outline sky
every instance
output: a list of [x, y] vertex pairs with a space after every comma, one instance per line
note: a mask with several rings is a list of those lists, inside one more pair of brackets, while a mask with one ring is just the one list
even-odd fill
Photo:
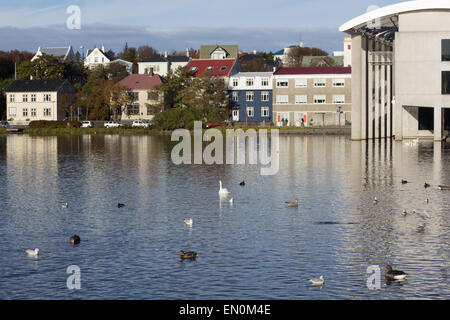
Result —
[[[111, 0], [106, 1], [94, 0], [59, 0], [55, 1], [43, 0], [0, 0], [0, 50], [6, 51], [17, 49], [35, 52], [39, 46], [65, 46], [72, 45], [76, 52], [82, 45], [86, 49], [104, 45], [106, 50], [111, 49], [115, 52], [120, 52], [127, 41], [129, 47], [144, 45], [152, 46], [160, 52], [193, 48], [197, 49], [203, 44], [238, 44], [240, 51], [276, 51], [284, 47], [302, 42], [305, 46], [321, 48], [329, 53], [342, 50], [345, 34], [338, 31], [339, 26], [347, 21], [364, 13], [372, 6], [381, 7], [403, 1], [387, 0], [260, 0], [256, 1], [240, 0]], [[78, 6], [80, 10], [80, 29], [69, 29], [66, 23], [73, 12], [66, 13], [70, 5]]]

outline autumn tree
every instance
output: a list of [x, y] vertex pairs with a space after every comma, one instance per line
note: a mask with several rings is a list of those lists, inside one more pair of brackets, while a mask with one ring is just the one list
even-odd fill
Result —
[[125, 111], [127, 107], [132, 101], [131, 97], [127, 88], [113, 83], [110, 81], [106, 87], [105, 85], [105, 95], [107, 100], [109, 96], [109, 105], [113, 115], [113, 118], [116, 122], [118, 119], [118, 115], [121, 115]]
[[306, 56], [327, 56], [328, 54], [324, 51], [320, 49], [316, 48], [302, 47], [290, 47], [287, 53], [287, 65], [293, 67], [297, 66], [297, 67], [302, 65], [303, 57]]
[[111, 63], [105, 68], [105, 72], [107, 73], [109, 79], [114, 83], [116, 83], [121, 80], [128, 76], [128, 72], [125, 66], [119, 63]]
[[144, 46], [140, 46], [137, 51], [137, 62], [139, 62], [158, 56], [158, 52], [153, 48], [152, 47], [147, 45], [142, 45]]

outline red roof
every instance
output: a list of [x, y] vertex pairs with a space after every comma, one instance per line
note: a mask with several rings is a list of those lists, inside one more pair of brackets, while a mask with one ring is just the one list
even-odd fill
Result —
[[145, 90], [152, 89], [162, 84], [163, 82], [160, 76], [156, 74], [152, 76], [147, 74], [131, 74], [117, 83], [117, 85], [125, 87], [132, 90]]
[[277, 70], [274, 74], [275, 75], [284, 75], [307, 74], [351, 74], [351, 67], [335, 67], [320, 66], [316, 67], [282, 67]]
[[228, 76], [234, 65], [237, 59], [222, 59], [218, 60], [208, 59], [193, 59], [188, 65], [186, 70], [191, 73], [194, 77], [202, 74], [205, 72], [210, 72], [212, 76]]

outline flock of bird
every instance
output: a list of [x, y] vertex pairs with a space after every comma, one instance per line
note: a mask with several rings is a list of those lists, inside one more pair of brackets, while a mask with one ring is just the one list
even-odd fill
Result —
[[[385, 268], [385, 276], [388, 281], [394, 280], [395, 281], [402, 281], [406, 280], [406, 273], [399, 270], [393, 270], [391, 266], [387, 265]], [[193, 251], [186, 251], [181, 250], [177, 252], [180, 256], [181, 260], [195, 260], [197, 256], [197, 253]], [[222, 181], [219, 181], [219, 189], [218, 193], [220, 198], [227, 198], [231, 193], [227, 188], [223, 188]], [[312, 286], [318, 286], [323, 287], [325, 280], [322, 274], [319, 278], [308, 279]], [[410, 214], [416, 215], [425, 220], [431, 218], [427, 212], [420, 213], [413, 209]], [[31, 257], [38, 257], [40, 249], [36, 248], [33, 250], [30, 249], [26, 250], [27, 255]], [[70, 242], [73, 246], [79, 244], [81, 240], [78, 235], [74, 235], [70, 238]], [[293, 201], [286, 201], [287, 206], [298, 208], [298, 198]], [[184, 224], [189, 227], [193, 227], [193, 218], [184, 219]], [[426, 224], [418, 225], [417, 232], [424, 232]], [[439, 185], [438, 190], [450, 190], [450, 186]], [[69, 208], [68, 203], [65, 203], [60, 206], [63, 210]], [[122, 203], [118, 203], [117, 207], [122, 209], [126, 205]], [[407, 210], [403, 210], [401, 215], [406, 216], [409, 214]], [[378, 204], [379, 200], [374, 196], [373, 204]], [[424, 182], [424, 188], [430, 188], [430, 184]], [[401, 184], [408, 184], [407, 180], [402, 179]], [[245, 181], [239, 183], [240, 186], [245, 186]], [[233, 204], [233, 198], [230, 198], [228, 203]], [[429, 199], [426, 198], [425, 202], [429, 204]]]

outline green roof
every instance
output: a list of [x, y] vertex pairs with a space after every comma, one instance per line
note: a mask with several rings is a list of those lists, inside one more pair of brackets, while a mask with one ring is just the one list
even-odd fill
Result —
[[326, 60], [333, 61], [334, 64], [331, 66], [343, 66], [344, 64], [344, 57], [342, 56], [304, 56], [302, 60], [302, 67], [317, 66], [317, 65], [320, 61], [325, 59], [326, 62]]
[[225, 50], [228, 54], [226, 58], [234, 58], [234, 59], [238, 58], [238, 45], [201, 45], [200, 48], [200, 52], [199, 59], [211, 59], [211, 53], [217, 49], [217, 48], [221, 48]]

